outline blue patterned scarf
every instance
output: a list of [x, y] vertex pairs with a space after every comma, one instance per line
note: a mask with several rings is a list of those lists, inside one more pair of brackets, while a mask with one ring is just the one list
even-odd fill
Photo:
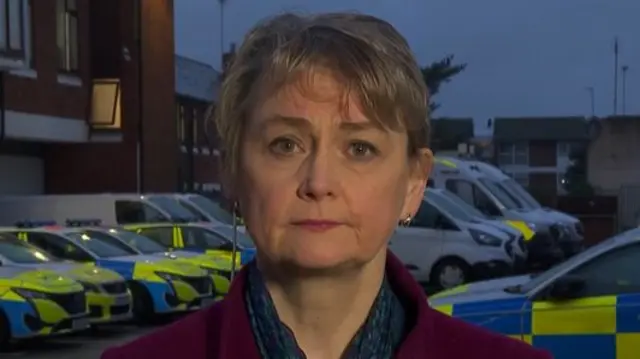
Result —
[[[394, 293], [385, 279], [367, 319], [350, 343], [343, 358], [348, 359], [391, 359], [404, 338], [405, 332], [405, 312], [401, 302]], [[261, 275], [255, 263], [251, 263], [249, 269], [245, 297], [252, 328], [258, 348], [263, 359], [305, 359], [306, 355], [299, 347], [291, 330], [281, 322]]]

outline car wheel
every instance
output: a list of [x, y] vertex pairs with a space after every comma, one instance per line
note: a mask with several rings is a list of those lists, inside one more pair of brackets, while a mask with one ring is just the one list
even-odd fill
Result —
[[11, 332], [10, 325], [5, 313], [0, 309], [0, 352], [7, 350], [10, 342], [11, 336]]
[[151, 322], [154, 317], [155, 312], [154, 311], [153, 300], [148, 290], [143, 286], [134, 282], [130, 284], [133, 300], [133, 305], [132, 310], [134, 318], [138, 323], [145, 324]]
[[451, 258], [445, 258], [439, 261], [434, 267], [431, 272], [431, 282], [439, 289], [449, 289], [458, 286], [470, 280], [470, 266], [464, 261], [462, 259], [449, 257]]

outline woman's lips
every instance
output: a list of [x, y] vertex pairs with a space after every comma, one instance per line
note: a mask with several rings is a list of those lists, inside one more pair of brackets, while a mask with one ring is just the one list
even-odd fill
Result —
[[305, 230], [315, 232], [324, 232], [339, 226], [343, 224], [335, 221], [327, 220], [301, 220], [299, 221], [294, 221], [293, 224], [294, 225]]

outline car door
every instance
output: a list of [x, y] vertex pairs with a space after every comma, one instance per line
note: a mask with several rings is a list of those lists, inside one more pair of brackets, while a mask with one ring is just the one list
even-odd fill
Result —
[[556, 280], [541, 291], [531, 303], [531, 322], [530, 340], [533, 345], [551, 351], [556, 359], [590, 358], [597, 359], [604, 358], [627, 359], [637, 358], [640, 351], [640, 243], [633, 243], [609, 251], [574, 269]]
[[425, 201], [423, 201], [415, 217], [408, 226], [397, 228], [389, 243], [390, 250], [400, 259], [419, 282], [428, 282], [430, 270], [440, 255], [442, 249], [443, 243], [446, 239], [446, 231], [439, 227], [439, 221], [442, 215], [440, 211], [432, 205]]

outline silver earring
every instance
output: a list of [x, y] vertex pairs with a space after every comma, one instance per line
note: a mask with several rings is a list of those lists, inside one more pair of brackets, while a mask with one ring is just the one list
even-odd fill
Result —
[[411, 215], [407, 215], [404, 219], [400, 221], [400, 225], [404, 227], [408, 227], [411, 223], [413, 219]]

